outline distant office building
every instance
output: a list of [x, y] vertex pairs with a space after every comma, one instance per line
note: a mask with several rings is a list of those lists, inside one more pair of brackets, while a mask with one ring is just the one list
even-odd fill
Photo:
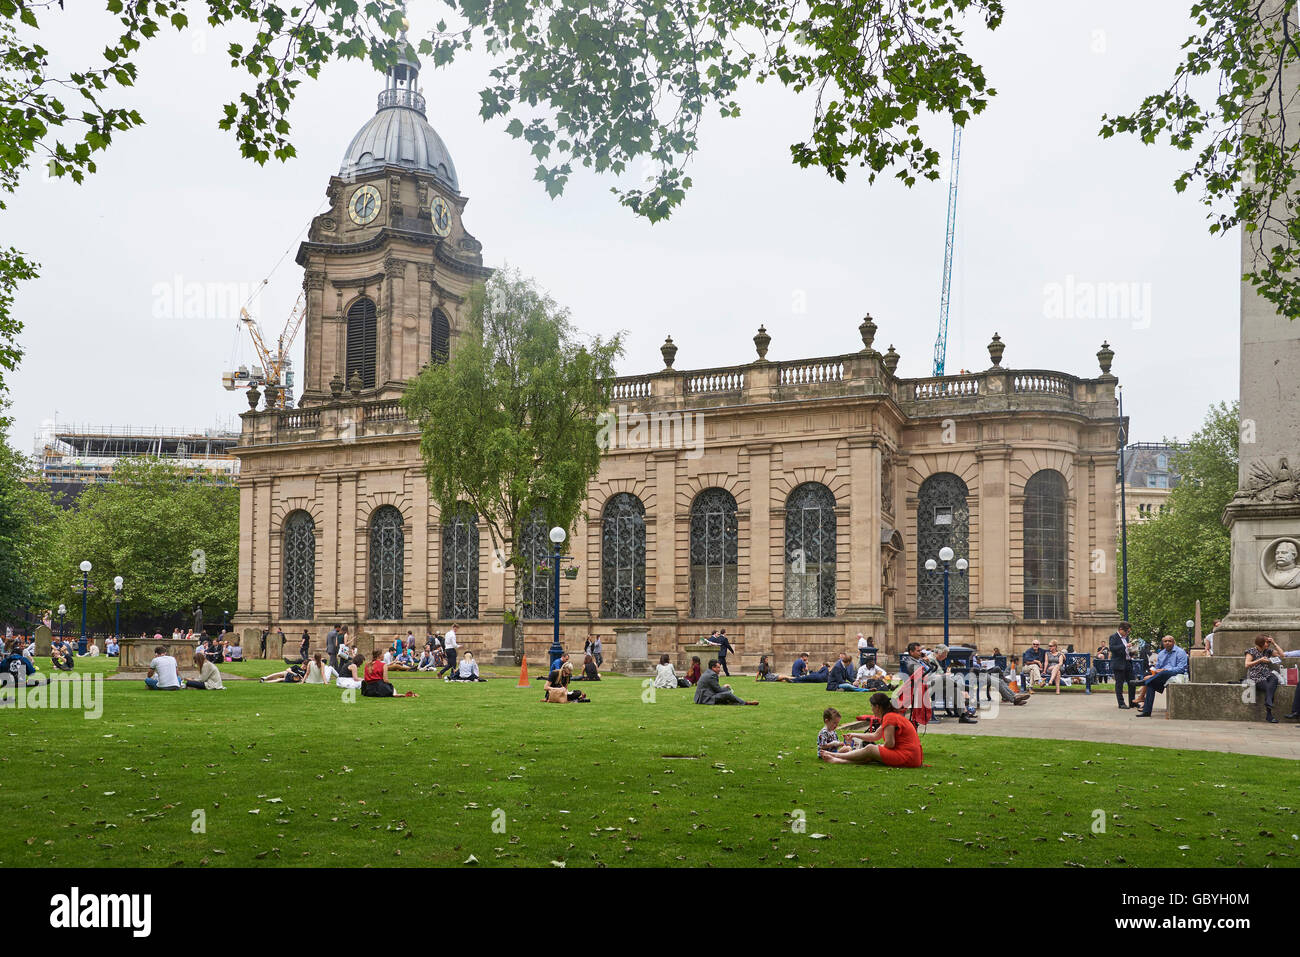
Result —
[[[1124, 449], [1125, 505], [1128, 522], [1142, 522], [1163, 513], [1167, 508], [1170, 491], [1177, 486], [1180, 476], [1172, 467], [1173, 459], [1182, 449], [1178, 445], [1162, 443], [1132, 443]], [[1120, 499], [1116, 496], [1117, 507]]]
[[46, 483], [51, 487], [55, 501], [64, 506], [70, 505], [85, 487], [92, 484], [112, 482], [115, 469], [124, 460], [148, 457], [159, 458], [182, 467], [198, 470], [204, 481], [222, 485], [234, 484], [239, 472], [239, 461], [231, 452], [239, 440], [239, 433], [216, 429], [197, 431], [110, 427], [88, 428], [51, 423], [44, 424], [37, 435], [34, 452], [37, 471], [32, 481]]

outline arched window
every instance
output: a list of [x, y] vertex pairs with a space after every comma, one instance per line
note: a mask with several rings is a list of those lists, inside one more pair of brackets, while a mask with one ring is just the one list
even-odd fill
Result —
[[314, 521], [309, 513], [299, 510], [290, 514], [284, 523], [281, 562], [282, 617], [293, 621], [314, 619], [315, 551]]
[[397, 508], [387, 505], [375, 510], [370, 527], [370, 574], [369, 615], [370, 619], [393, 620], [402, 619], [404, 582], [404, 539], [402, 515]]
[[446, 619], [477, 619], [478, 613], [479, 547], [477, 517], [467, 505], [462, 504], [442, 515], [442, 617]]
[[722, 488], [711, 488], [700, 493], [692, 504], [690, 518], [690, 605], [692, 618], [733, 618], [737, 611], [738, 553], [737, 507], [734, 497]]
[[1023, 522], [1024, 574], [1024, 619], [1060, 619], [1068, 617], [1066, 596], [1068, 579], [1067, 563], [1068, 547], [1066, 504], [1067, 488], [1065, 478], [1057, 470], [1040, 470], [1030, 477], [1025, 487]]
[[[919, 618], [942, 619], [944, 615], [942, 563], [938, 553], [944, 546], [951, 547], [955, 554], [950, 566], [949, 593], [949, 617], [954, 618], [969, 618], [969, 582], [967, 576], [957, 572], [955, 565], [958, 558], [969, 558], [969, 511], [967, 503], [968, 486], [957, 476], [950, 473], [939, 473], [926, 479], [920, 488], [918, 496], [917, 599], [917, 614]], [[939, 569], [932, 574], [923, 567], [928, 558], [939, 562]]]
[[363, 388], [374, 388], [376, 384], [377, 316], [375, 303], [369, 297], [361, 297], [352, 304], [347, 313], [346, 368], [345, 381], [350, 383], [354, 372], [361, 376]]
[[540, 512], [535, 512], [532, 519], [522, 533], [519, 551], [525, 563], [516, 574], [517, 587], [522, 588], [523, 604], [523, 615], [525, 619], [547, 619], [553, 616], [551, 599], [553, 588], [553, 569], [549, 567], [550, 543], [544, 517]]
[[639, 619], [645, 617], [646, 530], [643, 503], [631, 493], [617, 493], [606, 503], [602, 518], [602, 576], [602, 618]]
[[431, 338], [431, 361], [436, 364], [443, 364], [447, 362], [449, 357], [450, 329], [449, 319], [443, 310], [439, 308], [435, 308], [432, 315]]
[[836, 608], [836, 544], [837, 534], [834, 496], [827, 487], [819, 483], [805, 483], [794, 489], [787, 498], [785, 526], [785, 618], [815, 618], [834, 617]]

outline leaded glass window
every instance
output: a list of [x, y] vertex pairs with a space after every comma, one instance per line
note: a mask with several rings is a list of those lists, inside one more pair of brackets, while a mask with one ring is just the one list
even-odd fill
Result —
[[442, 309], [435, 308], [432, 315], [431, 338], [431, 361], [436, 364], [442, 364], [447, 362], [449, 357], [450, 327], [449, 319]]
[[643, 503], [631, 493], [617, 493], [607, 502], [602, 517], [602, 618], [639, 619], [645, 617], [646, 530]]
[[376, 383], [377, 329], [377, 313], [375, 303], [369, 297], [361, 297], [352, 304], [347, 313], [346, 340], [346, 367], [345, 380], [350, 383], [354, 372], [360, 375], [363, 388], [373, 388]]
[[387, 505], [375, 510], [370, 526], [370, 574], [369, 617], [373, 619], [390, 620], [401, 619], [403, 614], [404, 568], [404, 539], [402, 515], [397, 508]]
[[551, 597], [554, 587], [554, 572], [549, 565], [551, 551], [547, 528], [542, 515], [537, 512], [522, 533], [519, 552], [525, 564], [517, 572], [516, 581], [522, 590], [523, 604], [523, 615], [525, 619], [547, 619], [553, 616]]
[[[926, 479], [919, 489], [917, 519], [918, 528], [917, 565], [917, 614], [919, 618], [942, 619], [944, 614], [943, 599], [943, 565], [939, 558], [939, 550], [945, 546], [951, 547], [955, 553], [950, 567], [949, 618], [969, 618], [969, 582], [967, 576], [958, 572], [955, 567], [957, 558], [969, 558], [969, 511], [967, 503], [968, 486], [957, 476], [950, 473], [939, 473]], [[934, 559], [940, 566], [933, 574], [923, 567], [928, 559]]]
[[1024, 619], [1064, 619], [1068, 617], [1066, 596], [1068, 579], [1067, 562], [1068, 545], [1066, 509], [1067, 488], [1064, 477], [1056, 470], [1042, 470], [1032, 475], [1025, 487], [1023, 527], [1024, 551]]
[[689, 548], [690, 560], [690, 605], [692, 618], [733, 618], [737, 611], [738, 564], [738, 534], [737, 507], [734, 497], [724, 489], [712, 488], [699, 493], [691, 507]]
[[819, 483], [805, 483], [794, 489], [787, 498], [785, 525], [785, 618], [817, 618], [834, 617], [836, 608], [836, 540], [837, 534], [834, 496], [827, 487]]
[[288, 620], [310, 620], [314, 618], [315, 548], [314, 521], [308, 512], [299, 510], [291, 513], [284, 523], [281, 562], [281, 583], [283, 603], [283, 617]]
[[466, 505], [445, 512], [442, 518], [442, 618], [447, 619], [476, 619], [478, 615], [479, 567], [479, 547], [477, 517]]

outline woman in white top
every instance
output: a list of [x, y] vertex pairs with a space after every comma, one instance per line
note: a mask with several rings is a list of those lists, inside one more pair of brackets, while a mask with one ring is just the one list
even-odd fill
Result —
[[681, 687], [690, 687], [689, 682], [678, 678], [674, 667], [670, 662], [670, 656], [666, 653], [661, 655], [659, 663], [656, 667], [656, 674], [653, 684], [655, 688], [674, 689]]
[[457, 673], [452, 680], [467, 681], [485, 681], [480, 677], [478, 666], [472, 653], [466, 652], [465, 657], [459, 661]]
[[304, 683], [315, 684], [324, 684], [328, 683], [326, 673], [323, 665], [322, 656], [319, 652], [314, 654], [312, 661], [309, 663], [307, 675]]

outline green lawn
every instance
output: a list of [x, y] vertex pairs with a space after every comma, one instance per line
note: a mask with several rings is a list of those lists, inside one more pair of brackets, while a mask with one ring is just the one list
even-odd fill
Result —
[[[823, 765], [813, 749], [822, 709], [833, 701], [850, 720], [868, 696], [829, 695], [819, 686], [762, 684], [733, 678], [739, 693], [761, 699], [760, 708], [695, 707], [688, 691], [660, 691], [653, 703], [643, 702], [641, 680], [618, 677], [584, 686], [595, 700], [591, 705], [543, 706], [538, 678], [529, 690], [516, 689], [513, 678], [472, 685], [397, 678], [419, 699], [343, 701], [337, 688], [230, 682], [227, 692], [152, 693], [136, 682], [106, 681], [103, 718], [86, 721], [80, 712], [1, 709], [0, 866], [267, 865], [460, 865], [473, 856], [480, 865], [841, 865], [1137, 866], [1294, 865], [1300, 852], [1300, 821], [1291, 802], [1296, 765], [1279, 759], [1069, 742], [931, 735], [924, 739], [927, 767], [915, 770]], [[271, 670], [265, 663], [226, 667], [226, 671], [256, 675]], [[1106, 814], [1106, 833], [1092, 833], [1095, 808]], [[205, 813], [206, 833], [194, 833], [195, 811]], [[113, 665], [100, 659], [84, 666], [102, 671]]]

